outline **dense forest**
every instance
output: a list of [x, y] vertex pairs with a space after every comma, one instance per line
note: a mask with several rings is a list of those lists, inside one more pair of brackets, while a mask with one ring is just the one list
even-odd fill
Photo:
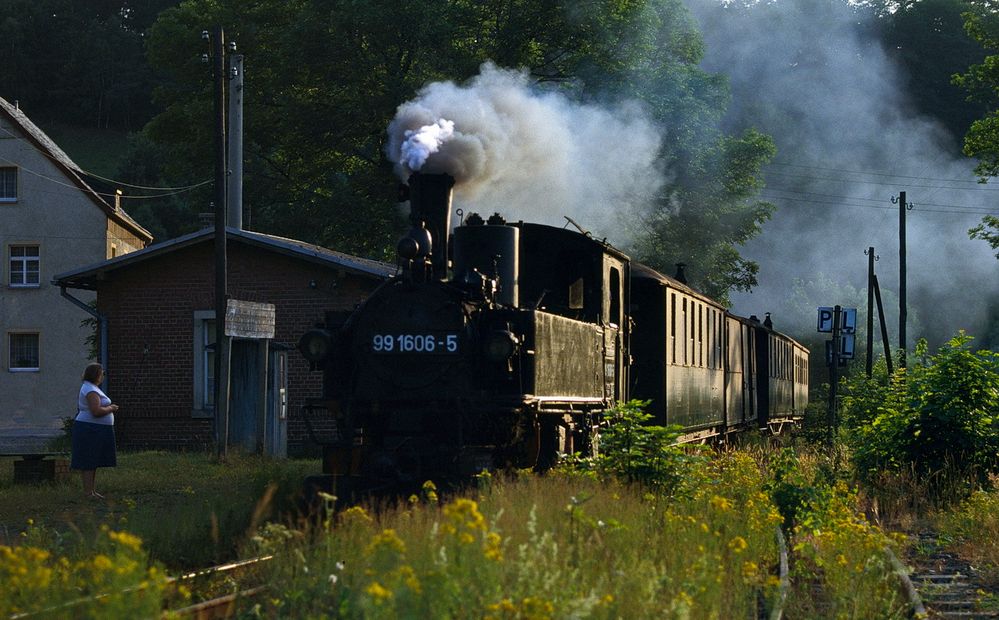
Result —
[[[824, 118], [799, 104], [809, 98], [778, 85], [762, 95], [765, 81], [779, 74], [833, 102], [854, 96], [845, 88], [809, 79], [826, 68], [846, 75], [826, 38], [842, 28], [856, 46], [852, 61], [883, 74], [877, 77], [905, 95], [895, 111], [866, 114], [885, 127], [895, 114], [933, 127], [933, 158], [960, 161], [962, 145], [983, 178], [995, 175], [999, 143], [994, 137], [996, 65], [987, 54], [996, 50], [999, 21], [982, 1], [944, 0], [855, 5], [839, 1], [735, 4], [673, 0], [452, 0], [435, 4], [415, 1], [220, 0], [8, 0], [0, 6], [0, 60], [6, 71], [0, 94], [57, 137], [75, 129], [119, 136], [122, 144], [89, 170], [134, 186], [177, 188], [197, 185], [212, 178], [212, 78], [202, 31], [220, 23], [246, 60], [244, 222], [254, 230], [296, 238], [367, 257], [389, 259], [403, 221], [396, 206], [398, 177], [387, 151], [388, 128], [403, 104], [435, 97], [435, 88], [476, 95], [488, 89], [498, 116], [517, 116], [512, 97], [496, 91], [497, 80], [521, 91], [516, 106], [546, 105], [579, 122], [567, 129], [572, 138], [590, 140], [596, 158], [622, 160], [625, 147], [653, 149], [655, 160], [644, 164], [656, 177], [615, 220], [582, 222], [644, 262], [671, 274], [674, 263], [688, 263], [688, 278], [700, 289], [721, 299], [753, 290], [774, 242], [763, 235], [765, 251], [745, 252], [768, 229], [788, 239], [801, 231], [808, 187], [800, 180], [783, 184], [792, 195], [772, 191], [791, 165], [868, 166], [855, 152], [846, 160], [833, 156], [810, 129]], [[124, 200], [125, 206], [160, 242], [200, 228], [198, 214], [209, 210], [211, 184], [180, 193], [147, 190], [158, 198]], [[784, 45], [765, 54], [775, 63], [746, 69], [741, 63], [765, 55], [737, 30], [757, 21], [800, 32], [804, 23], [819, 24], [821, 35], [798, 44], [767, 31], [761, 39]], [[999, 224], [992, 210], [962, 226], [961, 243], [996, 246]], [[564, 167], [565, 185], [608, 186], [613, 167]], [[999, 340], [999, 321], [992, 303], [980, 332]], [[856, 138], [872, 144], [884, 139], [874, 125]], [[618, 187], [611, 200], [628, 203], [629, 187]], [[821, 278], [799, 282], [803, 300]], [[590, 195], [599, 210], [610, 211], [604, 196]], [[614, 121], [639, 132], [616, 136]], [[69, 144], [65, 148], [78, 162], [86, 159]], [[585, 195], [566, 193], [570, 202], [586, 202]], [[883, 167], [916, 176], [902, 165]], [[584, 160], [576, 144], [570, 158]], [[496, 134], [491, 145], [509, 138]]]

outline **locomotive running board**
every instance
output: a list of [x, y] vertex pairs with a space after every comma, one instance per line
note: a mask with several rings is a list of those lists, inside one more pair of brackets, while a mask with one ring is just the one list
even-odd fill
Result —
[[534, 409], [539, 413], [551, 414], [554, 413], [583, 413], [596, 410], [607, 410], [610, 406], [602, 400], [597, 400], [592, 398], [580, 397], [540, 397], [542, 398], [525, 399], [524, 404]]

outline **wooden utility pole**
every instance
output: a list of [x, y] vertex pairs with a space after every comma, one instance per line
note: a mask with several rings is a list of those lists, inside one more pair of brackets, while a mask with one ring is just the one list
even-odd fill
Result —
[[906, 290], [907, 285], [906, 264], [906, 214], [907, 206], [905, 191], [899, 193], [899, 255], [900, 259], [899, 272], [899, 359], [900, 368], [906, 368], [906, 331], [907, 313]]
[[878, 311], [880, 327], [886, 361], [888, 375], [891, 376], [893, 373], [893, 367], [889, 340], [886, 325], [886, 321], [878, 281], [876, 273], [873, 277], [873, 285], [875, 293]]
[[828, 442], [831, 449], [834, 443], [837, 416], [836, 405], [838, 382], [838, 369], [840, 361], [841, 332], [840, 325], [842, 310], [841, 306], [837, 305], [834, 308], [832, 329], [830, 372], [830, 385], [827, 416], [828, 432]]
[[872, 246], [865, 252], [868, 256], [868, 284], [867, 321], [866, 330], [867, 328], [866, 350], [867, 354], [866, 365], [866, 376], [871, 379], [873, 370], [873, 339], [874, 287], [874, 264], [875, 260], [874, 247]]

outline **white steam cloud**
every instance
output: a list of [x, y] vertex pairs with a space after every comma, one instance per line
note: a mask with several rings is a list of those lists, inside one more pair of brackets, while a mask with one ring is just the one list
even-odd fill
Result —
[[423, 126], [416, 130], [408, 130], [404, 132], [405, 139], [400, 148], [400, 161], [408, 168], [415, 171], [420, 170], [430, 155], [439, 151], [442, 144], [454, 136], [454, 122], [444, 119], [440, 119], [435, 123]]
[[[845, 289], [865, 291], [869, 245], [880, 258], [875, 267], [885, 300], [891, 346], [897, 346], [897, 305], [889, 305], [899, 288], [899, 249], [898, 206], [890, 201], [903, 190], [915, 208], [907, 213], [908, 346], [924, 335], [936, 344], [963, 329], [976, 336], [984, 332], [990, 298], [999, 294], [996, 261], [985, 242], [968, 239], [967, 230], [994, 208], [998, 187], [975, 184], [974, 162], [960, 156], [957, 146], [961, 136], [950, 136], [939, 124], [913, 111], [903, 74], [881, 42], [878, 25], [841, 0], [795, 0], [739, 5], [710, 0], [687, 0], [705, 38], [705, 70], [727, 74], [732, 84], [732, 117], [738, 128], [748, 123], [773, 136], [779, 151], [775, 163], [766, 172], [767, 187], [762, 196], [778, 205], [778, 211], [759, 237], [747, 244], [744, 254], [760, 263], [760, 286], [751, 294], [732, 295], [735, 311], [745, 314], [772, 311], [778, 330], [801, 325], [801, 335], [814, 334], [815, 309], [792, 316], [787, 302], [793, 280], [816, 281], [824, 274]], [[828, 290], [819, 305], [855, 303]]]
[[[532, 85], [527, 72], [502, 69], [488, 62], [469, 83], [437, 82], [425, 86], [414, 99], [401, 105], [388, 129], [387, 154], [403, 181], [413, 172], [447, 173], [456, 178], [454, 206], [488, 215], [495, 211], [512, 221], [519, 219], [562, 226], [567, 215], [598, 236], [608, 236], [617, 229], [618, 219], [646, 208], [660, 190], [664, 179], [659, 160], [661, 133], [637, 103], [625, 102], [609, 107], [577, 103], [557, 92], [540, 90]], [[609, 239], [623, 245], [623, 240]]]

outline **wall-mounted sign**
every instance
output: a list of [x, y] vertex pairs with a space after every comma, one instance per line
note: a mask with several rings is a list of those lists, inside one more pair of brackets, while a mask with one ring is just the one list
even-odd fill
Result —
[[276, 312], [274, 304], [252, 302], [228, 299], [225, 321], [225, 335], [238, 338], [261, 339], [273, 339], [275, 332], [275, 320]]

